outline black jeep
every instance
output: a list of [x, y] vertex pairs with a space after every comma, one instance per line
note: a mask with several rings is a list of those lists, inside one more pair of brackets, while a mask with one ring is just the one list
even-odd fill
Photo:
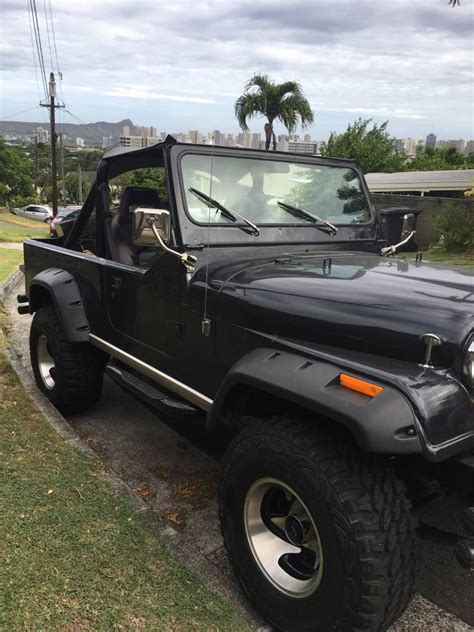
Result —
[[[181, 144], [169, 137], [162, 143], [143, 150], [114, 149], [100, 160], [96, 180], [76, 221], [57, 225], [63, 234], [56, 239], [25, 241], [26, 296], [19, 296], [22, 312], [34, 313], [30, 339], [32, 365], [38, 386], [63, 413], [74, 413], [94, 404], [100, 398], [104, 370], [127, 388], [176, 416], [205, 410], [208, 431], [229, 442], [222, 463], [219, 498], [222, 529], [230, 560], [249, 600], [279, 630], [384, 630], [403, 612], [413, 591], [416, 562], [413, 493], [420, 495], [421, 482], [438, 477], [455, 465], [471, 465], [474, 445], [473, 392], [474, 383], [473, 288], [469, 273], [395, 256], [395, 248], [385, 241], [362, 174], [354, 162], [283, 153]], [[468, 565], [472, 563], [472, 543], [464, 539], [458, 551]], [[406, 215], [404, 241], [412, 236], [410, 214]], [[135, 171], [145, 175], [138, 187], [132, 177]], [[162, 187], [153, 186], [152, 174], [159, 176]], [[466, 514], [471, 529], [473, 509]]]

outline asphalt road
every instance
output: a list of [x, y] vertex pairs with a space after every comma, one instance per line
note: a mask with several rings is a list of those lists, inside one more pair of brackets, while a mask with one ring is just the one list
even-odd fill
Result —
[[[97, 452], [107, 465], [145, 500], [154, 512], [176, 532], [176, 542], [195, 549], [205, 564], [213, 565], [219, 579], [218, 590], [238, 605], [244, 603], [229, 566], [219, 530], [216, 503], [216, 485], [219, 465], [218, 458], [204, 433], [202, 419], [179, 422], [164, 421], [106, 378], [103, 396], [98, 405], [86, 414], [69, 417], [68, 421], [82, 439]], [[418, 545], [421, 565], [417, 587], [418, 594], [406, 613], [393, 628], [391, 632], [435, 630], [458, 632], [473, 630], [474, 622], [474, 573], [461, 568], [456, 562], [449, 545], [432, 542], [419, 536]], [[13, 298], [9, 302], [13, 344], [24, 366], [29, 370], [28, 338], [30, 317], [18, 316]], [[440, 513], [453, 511], [453, 507], [449, 505], [437, 509]]]

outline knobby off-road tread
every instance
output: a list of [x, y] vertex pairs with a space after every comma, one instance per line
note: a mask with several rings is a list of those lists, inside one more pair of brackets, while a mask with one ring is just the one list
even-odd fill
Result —
[[[87, 343], [71, 343], [66, 338], [60, 321], [54, 306], [49, 305], [41, 308], [35, 313], [30, 332], [30, 350], [36, 381], [39, 387], [46, 393], [61, 412], [66, 413], [72, 413], [81, 412], [97, 402], [101, 394], [103, 381], [104, 357], [102, 353]], [[36, 347], [38, 336], [45, 333], [55, 361], [56, 370], [55, 387], [50, 393], [44, 386], [37, 367], [36, 356]]]
[[415, 541], [416, 522], [402, 482], [397, 479], [388, 460], [362, 453], [345, 434], [319, 427], [313, 422], [296, 422], [286, 417], [275, 417], [267, 420], [246, 419], [246, 426], [232, 442], [223, 460], [219, 494], [220, 522], [224, 524], [224, 490], [234, 462], [250, 450], [261, 449], [287, 454], [297, 468], [315, 481], [318, 493], [329, 506], [339, 544], [344, 554], [346, 574], [341, 602], [341, 614], [329, 629], [339, 632], [343, 630], [361, 630], [378, 631], [387, 629], [405, 610], [413, 593], [416, 570]]

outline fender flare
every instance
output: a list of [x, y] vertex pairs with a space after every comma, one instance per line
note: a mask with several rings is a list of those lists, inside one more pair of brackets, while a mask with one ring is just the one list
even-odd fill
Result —
[[[361, 449], [370, 452], [390, 454], [410, 454], [422, 452], [422, 433], [411, 405], [400, 391], [374, 378], [374, 382], [383, 386], [383, 391], [374, 398], [346, 389], [339, 384], [339, 375], [342, 369], [334, 364], [301, 356], [293, 353], [266, 348], [260, 348], [249, 352], [230, 369], [218, 391], [207, 418], [208, 429], [212, 431], [229, 422], [224, 413], [231, 398], [234, 387], [246, 386], [286, 400], [296, 405], [344, 425], [350, 432]], [[349, 374], [358, 375], [348, 369]]]
[[49, 268], [35, 275], [29, 284], [28, 293], [30, 313], [33, 313], [45, 304], [45, 292], [48, 293], [60, 319], [65, 335], [70, 342], [88, 342], [90, 329], [81, 294], [77, 282], [69, 272], [58, 268]]

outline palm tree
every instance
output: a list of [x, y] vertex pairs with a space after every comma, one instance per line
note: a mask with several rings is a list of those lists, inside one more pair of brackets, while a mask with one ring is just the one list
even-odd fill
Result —
[[264, 127], [266, 140], [265, 147], [269, 150], [271, 141], [273, 140], [273, 150], [276, 150], [276, 139], [273, 127], [275, 119], [281, 121], [290, 134], [295, 131], [299, 121], [303, 128], [314, 122], [314, 115], [309, 102], [303, 94], [301, 87], [297, 82], [291, 81], [277, 84], [264, 74], [256, 74], [245, 84], [245, 92], [235, 101], [235, 113], [242, 131], [248, 131], [247, 119], [257, 116], [264, 116], [267, 120]]

